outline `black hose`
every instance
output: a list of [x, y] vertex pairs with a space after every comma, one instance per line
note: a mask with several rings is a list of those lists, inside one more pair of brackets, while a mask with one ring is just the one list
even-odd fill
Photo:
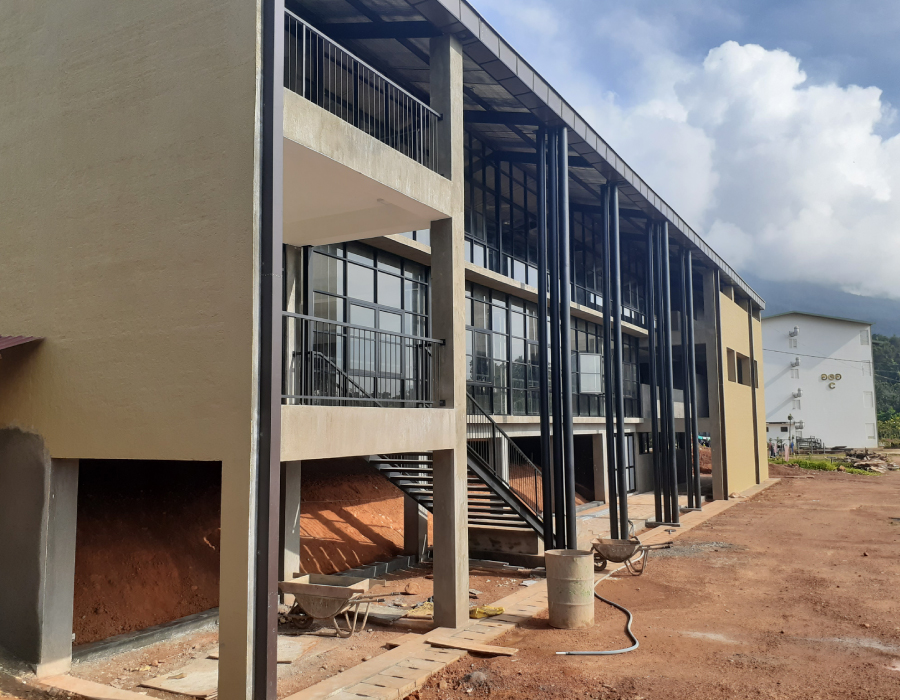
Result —
[[[632, 613], [624, 607], [616, 603], [601, 596], [594, 589], [594, 596], [603, 602], [616, 608], [625, 613], [628, 617], [625, 629], [625, 631], [634, 644], [628, 648], [606, 651], [559, 651], [555, 653], [558, 655], [613, 655], [625, 653], [635, 650], [639, 647], [639, 642], [632, 632], [631, 627], [633, 619]], [[599, 580], [595, 585], [595, 589], [600, 582]]]

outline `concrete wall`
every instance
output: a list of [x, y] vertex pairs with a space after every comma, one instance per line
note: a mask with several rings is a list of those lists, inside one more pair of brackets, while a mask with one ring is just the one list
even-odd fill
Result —
[[249, 657], [243, 653], [251, 607], [248, 577], [254, 398], [255, 283], [258, 206], [257, 181], [258, 3], [237, 1], [162, 0], [143, 4], [81, 0], [62, 4], [8, 2], [0, 9], [0, 156], [0, 184], [0, 327], [3, 333], [45, 336], [42, 344], [5, 351], [0, 362], [0, 426], [15, 424], [42, 434], [51, 457], [215, 460], [223, 463], [222, 636], [222, 689], [230, 698], [245, 694]]
[[[872, 358], [871, 329], [868, 324], [799, 314], [790, 314], [762, 320], [762, 334], [764, 348], [761, 354], [765, 361], [766, 421], [787, 423], [787, 415], [804, 422], [803, 435], [822, 439], [826, 446], [877, 447], [877, 440], [873, 431], [877, 424]], [[788, 437], [776, 429], [769, 434], [774, 438]], [[799, 328], [799, 334], [793, 339], [789, 333], [795, 326]], [[861, 334], [867, 332], [868, 344], [861, 343]], [[799, 388], [803, 395], [797, 400], [793, 395]], [[796, 357], [801, 360], [797, 368], [791, 366]], [[840, 375], [840, 379], [829, 379], [831, 375]]]
[[751, 386], [728, 380], [727, 348], [750, 358], [750, 345], [748, 311], [727, 295], [720, 293], [721, 313], [721, 339], [725, 364], [724, 377], [724, 407], [726, 418], [726, 456], [729, 493], [743, 490], [757, 483], [754, 441], [754, 420], [751, 391]]

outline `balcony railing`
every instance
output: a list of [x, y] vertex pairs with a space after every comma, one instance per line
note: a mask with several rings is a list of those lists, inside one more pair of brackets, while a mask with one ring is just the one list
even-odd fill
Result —
[[438, 171], [437, 125], [442, 116], [392, 81], [287, 10], [285, 16], [285, 87], [309, 100], [433, 171]]
[[428, 407], [434, 404], [433, 394], [439, 368], [439, 355], [435, 346], [444, 344], [441, 340], [381, 330], [287, 312], [283, 312], [284, 350], [284, 375], [282, 402], [289, 405], [416, 407]]

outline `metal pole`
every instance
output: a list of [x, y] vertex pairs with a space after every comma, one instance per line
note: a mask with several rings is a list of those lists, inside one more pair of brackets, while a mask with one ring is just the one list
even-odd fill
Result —
[[613, 296], [612, 313], [614, 341], [614, 368], [617, 453], [617, 490], [619, 502], [619, 523], [620, 537], [627, 538], [628, 529], [627, 484], [626, 480], [627, 452], [625, 429], [624, 386], [623, 382], [624, 362], [621, 310], [622, 306], [621, 281], [621, 253], [618, 202], [618, 187], [614, 184], [609, 185], [610, 214], [611, 254]]
[[274, 700], [277, 691], [276, 654], [278, 615], [278, 589], [281, 422], [283, 298], [282, 224], [283, 158], [282, 136], [284, 47], [284, 0], [266, 0], [262, 5], [262, 151], [260, 167], [260, 190], [259, 320], [258, 406], [256, 445], [256, 507], [253, 580], [251, 696], [256, 700]]
[[655, 247], [655, 223], [648, 221], [647, 230], [646, 289], [645, 293], [647, 312], [649, 371], [650, 369], [650, 406], [653, 472], [654, 476], [654, 493], [655, 515], [656, 522], [663, 522], [659, 437], [659, 421], [657, 361], [656, 322], [656, 294], [657, 286], [655, 282], [656, 267], [654, 263]]
[[668, 418], [669, 400], [666, 392], [667, 382], [666, 378], [665, 347], [665, 323], [663, 297], [662, 227], [662, 223], [658, 223], [655, 228], [656, 283], [657, 293], [656, 297], [658, 334], [657, 358], [660, 404], [659, 462], [660, 466], [660, 482], [663, 501], [664, 519], [666, 523], [672, 523], [670, 484], [668, 468], [669, 461]]
[[677, 470], [675, 436], [674, 399], [672, 342], [671, 311], [671, 282], [667, 222], [663, 222], [661, 231], [662, 281], [662, 295], [664, 326], [664, 336], [663, 347], [665, 358], [664, 366], [666, 375], [667, 426], [668, 450], [666, 467], [667, 477], [670, 486], [671, 514], [671, 523], [678, 523], [680, 519], [677, 483]]
[[553, 523], [551, 443], [550, 421], [549, 354], [547, 299], [548, 290], [547, 247], [547, 151], [547, 130], [542, 128], [538, 131], [537, 140], [538, 168], [538, 312], [540, 425], [541, 435], [541, 457], [543, 513], [543, 534], [545, 551], [554, 548]]
[[720, 272], [717, 267], [714, 271], [714, 282], [715, 288], [714, 297], [716, 321], [716, 347], [719, 382], [718, 390], [719, 396], [720, 449], [721, 457], [722, 486], [725, 500], [729, 499], [726, 431], [724, 393], [725, 372], [722, 341], [721, 286]]
[[567, 127], [563, 126], [558, 131], [558, 191], [558, 229], [560, 273], [560, 334], [561, 338], [560, 353], [561, 357], [560, 368], [562, 391], [562, 414], [564, 431], [562, 437], [565, 472], [564, 476], [566, 521], [567, 531], [566, 539], [569, 548], [577, 548], [577, 529], [575, 495], [574, 449], [571, 358], [571, 287], [569, 221], [568, 150]]
[[552, 433], [553, 443], [553, 473], [554, 495], [555, 543], [556, 548], [566, 548], [565, 506], [563, 468], [563, 428], [560, 365], [560, 329], [559, 304], [560, 282], [559, 278], [558, 195], [558, 141], [554, 134], [550, 132], [548, 157], [549, 171], [548, 185], [550, 206], [548, 218], [549, 240], [551, 341], [550, 345], [551, 391], [553, 427]]
[[702, 498], [700, 480], [700, 465], [697, 387], [696, 376], [696, 352], [694, 318], [693, 278], [692, 257], [691, 250], [686, 250], [686, 273], [688, 281], [686, 285], [688, 318], [688, 324], [689, 376], [691, 392], [691, 434], [694, 458], [693, 469], [694, 478], [695, 506], [699, 508], [702, 506]]
[[606, 436], [607, 485], [606, 502], [609, 510], [611, 539], [619, 539], [618, 497], [613, 392], [613, 382], [611, 338], [612, 276], [610, 242], [610, 196], [611, 186], [603, 187], [603, 215], [602, 238], [603, 252], [603, 336], [604, 396]]
[[685, 486], [687, 498], [687, 507], [692, 508], [699, 508], [699, 503], [695, 502], [694, 477], [693, 473], [695, 448], [692, 429], [693, 423], [690, 368], [689, 363], [690, 352], [689, 347], [687, 289], [689, 282], [687, 274], [687, 259], [690, 254], [686, 246], [681, 252], [679, 269], [680, 293], [680, 315], [681, 321], [680, 344], [682, 359], [682, 369], [684, 429], [684, 442]]

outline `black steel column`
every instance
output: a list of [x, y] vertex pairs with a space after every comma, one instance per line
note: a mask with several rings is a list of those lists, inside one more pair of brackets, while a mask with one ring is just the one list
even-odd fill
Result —
[[695, 501], [695, 494], [693, 486], [694, 478], [693, 474], [695, 447], [692, 430], [693, 423], [690, 368], [689, 363], [688, 305], [687, 288], [689, 284], [687, 273], [687, 260], [690, 254], [686, 246], [682, 251], [679, 259], [680, 303], [680, 316], [681, 320], [680, 337], [680, 344], [682, 360], [682, 380], [683, 388], [684, 442], [685, 486], [688, 508], [699, 508], [699, 503]]
[[284, 40], [284, 0], [265, 0], [262, 5], [262, 99], [260, 185], [260, 246], [259, 290], [260, 318], [259, 327], [258, 406], [255, 543], [254, 553], [252, 631], [252, 697], [256, 700], [275, 700], [276, 687], [279, 532], [282, 364], [283, 250], [283, 148], [282, 143]]
[[541, 458], [543, 513], [543, 536], [545, 550], [554, 549], [553, 522], [553, 501], [551, 449], [550, 412], [548, 314], [547, 304], [548, 286], [547, 197], [548, 193], [547, 180], [547, 129], [541, 128], [537, 133], [538, 205], [538, 313], [540, 426], [541, 432]]
[[668, 523], [672, 523], [670, 484], [668, 466], [669, 462], [668, 417], [669, 399], [666, 390], [668, 383], [666, 379], [665, 346], [665, 324], [663, 296], [662, 223], [657, 223], [655, 227], [655, 270], [657, 318], [657, 345], [658, 387], [660, 399], [660, 420], [658, 448], [659, 452], [660, 478], [660, 485], [663, 503], [664, 521]]
[[621, 281], [621, 253], [618, 202], [618, 187], [614, 184], [609, 184], [611, 253], [613, 300], [611, 310], [614, 347], [614, 358], [613, 362], [615, 393], [617, 463], [616, 463], [619, 527], [620, 537], [628, 538], [627, 484], [626, 479], [627, 453], [625, 430], [624, 387], [623, 383], [624, 361], [621, 312], [622, 304]]
[[721, 290], [721, 280], [719, 268], [714, 269], [716, 332], [716, 346], [719, 381], [718, 391], [719, 395], [719, 416], [721, 461], [722, 485], [725, 501], [729, 498], [727, 451], [726, 434], [726, 422], [724, 396], [724, 385], [725, 379], [724, 357], [722, 341]]
[[562, 391], [560, 369], [560, 282], [558, 188], [559, 179], [558, 140], [552, 131], [549, 135], [549, 150], [548, 154], [549, 174], [548, 182], [549, 198], [548, 226], [549, 232], [550, 300], [551, 336], [550, 353], [552, 415], [554, 508], [555, 526], [555, 534], [554, 543], [556, 548], [566, 548], [565, 495], [564, 480]]
[[678, 523], [680, 518], [677, 483], [677, 463], [674, 409], [674, 399], [671, 309], [671, 281], [667, 222], [663, 222], [660, 234], [660, 249], [662, 261], [661, 271], [664, 336], [663, 344], [666, 400], [667, 436], [667, 464], [665, 465], [666, 477], [669, 484], [669, 491], [671, 514], [670, 523]]
[[558, 212], [558, 230], [560, 270], [560, 353], [561, 357], [560, 368], [562, 395], [563, 432], [562, 437], [565, 472], [564, 476], [566, 521], [567, 528], [566, 541], [569, 548], [577, 548], [577, 529], [575, 495], [574, 450], [571, 356], [571, 268], [569, 222], [568, 149], [567, 127], [563, 126], [558, 131]]
[[687, 250], [685, 267], [688, 281], [686, 286], [687, 300], [688, 322], [687, 330], [688, 334], [689, 364], [689, 374], [691, 393], [691, 437], [694, 457], [693, 468], [694, 480], [693, 487], [695, 495], [695, 507], [702, 508], [702, 498], [700, 480], [700, 462], [697, 388], [696, 375], [696, 351], [694, 319], [693, 274], [691, 250]]
[[663, 522], [659, 438], [658, 378], [657, 373], [658, 366], [656, 332], [657, 305], [656, 296], [657, 285], [655, 283], [656, 267], [654, 263], [655, 247], [655, 237], [654, 232], [656, 224], [648, 221], [647, 228], [647, 249], [645, 294], [647, 314], [650, 397], [651, 434], [652, 448], [652, 459], [654, 479], [654, 492], [655, 518], [656, 522]]
[[619, 539], [618, 493], [617, 484], [614, 408], [611, 335], [612, 273], [610, 239], [611, 216], [610, 203], [610, 185], [603, 188], [603, 215], [602, 238], [603, 252], [603, 337], [604, 397], [606, 432], [607, 489], [606, 500], [609, 511], [611, 539]]

